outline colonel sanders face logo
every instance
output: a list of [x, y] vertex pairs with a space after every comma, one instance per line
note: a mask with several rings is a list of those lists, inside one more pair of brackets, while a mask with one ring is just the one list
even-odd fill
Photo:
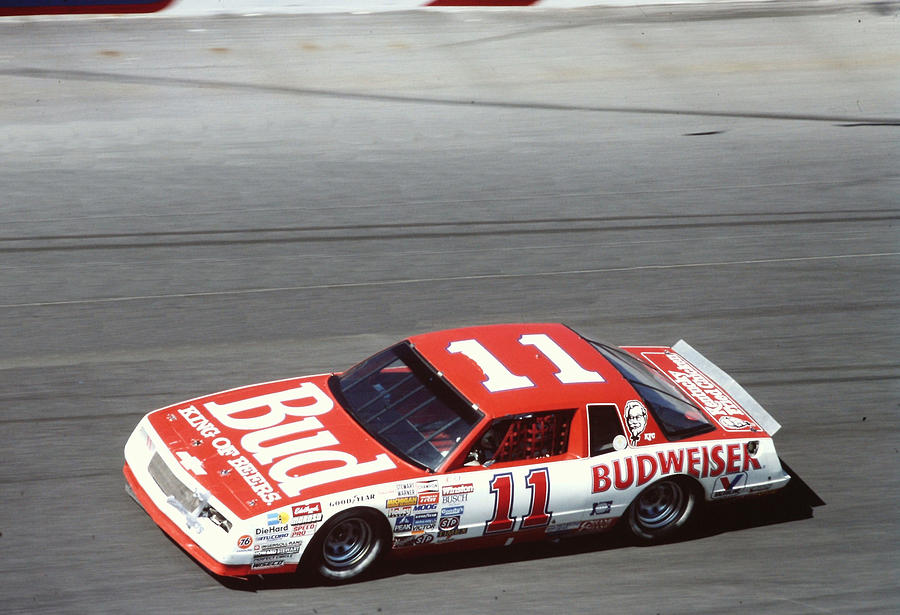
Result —
[[630, 433], [630, 441], [633, 446], [637, 445], [647, 425], [647, 412], [643, 405], [638, 400], [631, 400], [626, 403], [624, 413], [626, 424]]
[[746, 420], [728, 415], [717, 417], [719, 424], [726, 429], [733, 430], [740, 430], [753, 429], [753, 424]]

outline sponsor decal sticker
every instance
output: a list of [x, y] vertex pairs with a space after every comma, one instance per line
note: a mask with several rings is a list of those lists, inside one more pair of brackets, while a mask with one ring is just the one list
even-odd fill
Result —
[[323, 515], [321, 505], [318, 501], [314, 503], [297, 505], [292, 507], [292, 522], [301, 524], [306, 523], [313, 523], [321, 521], [323, 519]]
[[444, 530], [440, 530], [437, 535], [438, 540], [448, 540], [456, 536], [463, 535], [467, 534], [469, 528], [463, 528], [455, 527], [455, 528]]
[[732, 476], [721, 476], [717, 482], [715, 487], [711, 495], [714, 498], [731, 496], [739, 494], [745, 490], [747, 486], [748, 475], [745, 471]]
[[442, 531], [451, 530], [457, 528], [459, 524], [460, 520], [460, 516], [442, 516], [439, 523], [438, 528]]
[[592, 467], [592, 493], [602, 493], [611, 489], [623, 490], [644, 485], [658, 476], [681, 473], [686, 473], [699, 478], [715, 477], [760, 469], [762, 464], [748, 452], [748, 444], [733, 443], [702, 446], [685, 447], [673, 450], [658, 451], [653, 454], [642, 454], [614, 460], [610, 463], [602, 463]]
[[415, 506], [418, 502], [418, 498], [414, 496], [404, 496], [406, 497], [401, 497], [389, 499], [386, 502], [386, 508], [394, 508], [408, 506]]
[[283, 525], [287, 523], [289, 519], [288, 513], [281, 511], [283, 512], [275, 512], [267, 514], [267, 525], [271, 526], [278, 525]]
[[291, 524], [291, 536], [293, 537], [306, 536], [314, 534], [317, 527], [316, 523], [307, 523], [303, 524]]
[[437, 513], [425, 513], [421, 514], [416, 514], [414, 518], [414, 526], [426, 529], [434, 529], [437, 519]]
[[465, 483], [461, 484], [444, 486], [441, 491], [441, 504], [459, 504], [467, 502], [469, 495], [474, 492], [474, 487], [473, 483]]
[[597, 519], [582, 521], [576, 530], [581, 533], [594, 532], [604, 530], [610, 527], [613, 523], [613, 519], [605, 519]]
[[611, 510], [612, 501], [604, 501], [602, 502], [594, 502], [592, 505], [592, 510], [590, 514], [592, 516], [609, 514]]
[[418, 499], [418, 505], [435, 505], [439, 502], [440, 494], [436, 492], [424, 492], [419, 494]]
[[244, 534], [237, 540], [237, 545], [240, 549], [245, 550], [251, 547], [253, 543], [253, 538], [249, 535]]
[[393, 545], [394, 548], [402, 548], [425, 545], [430, 543], [434, 540], [434, 536], [430, 534], [420, 534], [418, 535], [394, 538]]
[[404, 516], [396, 519], [394, 528], [394, 532], [398, 533], [411, 531], [415, 522], [415, 516]]
[[474, 493], [474, 483], [464, 483], [464, 484], [452, 485], [448, 485], [443, 487], [441, 491], [442, 495], [452, 495]]

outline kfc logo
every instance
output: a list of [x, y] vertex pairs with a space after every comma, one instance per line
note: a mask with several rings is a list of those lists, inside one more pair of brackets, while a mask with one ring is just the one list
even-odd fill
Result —
[[631, 400], [626, 403], [624, 411], [624, 416], [630, 435], [630, 442], [632, 446], [636, 446], [640, 440], [640, 437], [647, 427], [648, 417], [646, 408], [638, 400]]

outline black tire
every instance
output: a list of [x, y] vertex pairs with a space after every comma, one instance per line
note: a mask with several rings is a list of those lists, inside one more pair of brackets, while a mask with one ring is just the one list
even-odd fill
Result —
[[645, 488], [632, 503], [627, 512], [628, 526], [631, 532], [638, 540], [648, 543], [658, 542], [675, 537], [688, 527], [692, 514], [699, 505], [698, 489], [686, 479], [674, 479], [670, 478], [658, 481]]
[[358, 578], [371, 570], [387, 550], [387, 538], [384, 527], [384, 523], [377, 512], [363, 509], [354, 509], [340, 513], [334, 517], [317, 533], [313, 542], [310, 546], [316, 572], [326, 581], [338, 583]]

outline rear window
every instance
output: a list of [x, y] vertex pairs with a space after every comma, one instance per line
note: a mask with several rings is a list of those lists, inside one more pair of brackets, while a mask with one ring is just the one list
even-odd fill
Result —
[[668, 440], [675, 441], [711, 431], [715, 428], [699, 408], [688, 400], [679, 390], [654, 368], [628, 353], [620, 349], [596, 342], [590, 343], [611, 363], [632, 386], [661, 428]]

